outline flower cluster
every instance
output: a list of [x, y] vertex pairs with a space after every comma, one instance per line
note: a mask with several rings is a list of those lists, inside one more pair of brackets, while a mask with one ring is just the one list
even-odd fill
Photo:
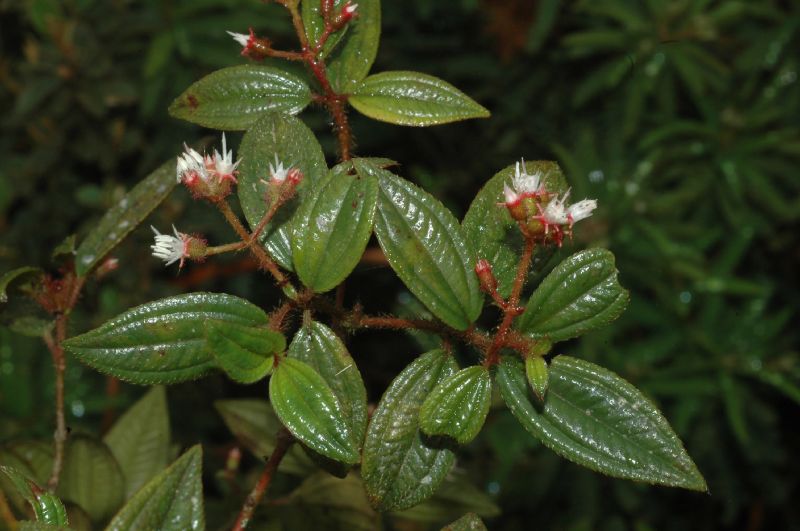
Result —
[[511, 186], [507, 182], [504, 186], [504, 202], [500, 204], [507, 208], [512, 218], [516, 220], [527, 237], [539, 239], [543, 242], [550, 241], [561, 247], [565, 235], [571, 236], [573, 224], [589, 217], [597, 205], [596, 200], [588, 199], [569, 204], [570, 189], [560, 195], [547, 190], [542, 174], [538, 172], [528, 173], [524, 160], [516, 163], [514, 175], [511, 180]]
[[154, 243], [151, 247], [153, 256], [160, 259], [164, 260], [166, 267], [179, 261], [179, 269], [183, 267], [186, 259], [201, 259], [205, 256], [206, 242], [201, 238], [177, 231], [173, 224], [173, 235], [160, 233], [155, 227], [151, 226], [151, 228], [154, 233]]
[[226, 197], [231, 191], [232, 185], [237, 183], [237, 168], [241, 160], [234, 162], [233, 151], [227, 149], [226, 138], [223, 132], [222, 139], [222, 153], [214, 149], [213, 155], [203, 155], [184, 144], [184, 153], [178, 157], [176, 171], [178, 182], [184, 184], [191, 192], [193, 196], [217, 200]]

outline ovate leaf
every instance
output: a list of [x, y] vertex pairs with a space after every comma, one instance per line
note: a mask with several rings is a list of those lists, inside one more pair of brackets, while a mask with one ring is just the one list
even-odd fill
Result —
[[372, 175], [349, 174], [348, 169], [352, 170], [354, 164], [346, 162], [332, 169], [326, 178], [316, 186], [316, 191], [307, 199], [296, 224], [293, 241], [294, 266], [299, 277], [305, 285], [317, 292], [325, 292], [337, 286], [355, 268], [365, 249], [372, 232], [378, 196], [378, 180]]
[[174, 160], [165, 163], [139, 183], [116, 204], [110, 208], [76, 249], [76, 271], [79, 276], [84, 276], [136, 227], [167, 197], [176, 184]]
[[487, 531], [487, 529], [480, 517], [474, 513], [467, 513], [462, 517], [448, 525], [443, 527], [441, 531]]
[[423, 440], [419, 427], [419, 411], [424, 401], [435, 386], [456, 371], [458, 367], [452, 358], [442, 350], [433, 350], [421, 356], [404, 369], [393, 381], [382, 397], [369, 425], [363, 451], [362, 473], [368, 497], [373, 506], [382, 511], [406, 509], [415, 505], [432, 495], [451, 469], [456, 458], [452, 450], [429, 447]]
[[103, 442], [83, 435], [73, 435], [69, 440], [65, 450], [64, 462], [57, 493], [63, 500], [73, 502], [81, 507], [95, 523], [101, 521], [112, 515], [119, 507], [124, 500], [125, 488], [122, 472], [119, 465], [111, 452]]
[[53, 494], [40, 487], [36, 482], [21, 471], [13, 467], [0, 465], [0, 470], [15, 488], [16, 492], [26, 500], [31, 506], [38, 522], [44, 525], [62, 528], [69, 524], [66, 510], [60, 499]]
[[343, 415], [349, 425], [354, 445], [360, 450], [367, 425], [367, 399], [365, 387], [359, 370], [343, 343], [332, 330], [323, 324], [308, 319], [296, 334], [288, 350], [288, 356], [303, 361], [315, 369], [330, 387], [342, 409]]
[[656, 407], [636, 388], [615, 374], [592, 363], [565, 356], [558, 356], [551, 362], [548, 393], [541, 408], [534, 406], [531, 401], [522, 364], [517, 358], [507, 357], [501, 362], [497, 375], [497, 383], [506, 404], [525, 429], [561, 456], [579, 464], [611, 476], [701, 491], [707, 490], [705, 481], [684, 449], [681, 442]]
[[358, 0], [358, 17], [350, 22], [340, 46], [332, 55], [328, 63], [328, 76], [333, 89], [338, 93], [350, 93], [368, 74], [377, 54], [380, 37], [381, 11], [380, 0]]
[[576, 253], [563, 261], [546, 277], [532, 295], [523, 314], [515, 325], [525, 333], [537, 338], [545, 338], [553, 342], [569, 339], [606, 324], [617, 318], [628, 304], [629, 294], [619, 283], [613, 254], [606, 249], [591, 249]]
[[417, 72], [403, 71], [393, 71], [376, 74], [368, 77], [356, 87], [349, 99], [350, 104], [357, 110], [370, 118], [399, 125], [418, 126], [429, 126], [473, 118], [485, 118], [490, 115], [489, 111], [450, 84], [433, 76]]
[[269, 386], [269, 397], [276, 414], [287, 429], [300, 441], [314, 451], [325, 457], [346, 465], [353, 465], [359, 462], [360, 458], [351, 430], [335, 395], [323, 378], [309, 364], [293, 358], [283, 358], [273, 372]]
[[285, 168], [291, 166], [301, 170], [305, 178], [298, 187], [297, 196], [279, 208], [278, 213], [261, 234], [261, 240], [272, 257], [284, 268], [292, 270], [291, 221], [307, 193], [315, 188], [315, 183], [324, 177], [328, 171], [323, 152], [312, 131], [299, 120], [287, 115], [276, 113], [267, 113], [251, 126], [243, 138], [239, 152], [241, 159], [238, 190], [239, 198], [244, 214], [251, 227], [257, 226], [267, 210], [265, 199], [270, 175], [269, 164], [275, 165], [275, 158], [282, 162]]
[[[214, 403], [215, 407], [222, 417], [226, 425], [238, 440], [256, 457], [265, 461], [272, 453], [276, 445], [276, 436], [282, 426], [269, 403], [265, 400], [249, 399], [236, 399], [234, 400], [221, 400]], [[278, 470], [282, 472], [304, 476], [314, 470], [315, 466], [298, 445], [292, 445], [281, 462]]]
[[[511, 180], [515, 173], [515, 164], [505, 168], [493, 176], [478, 193], [467, 211], [462, 224], [467, 237], [474, 247], [478, 259], [486, 259], [491, 263], [494, 274], [498, 282], [498, 291], [504, 298], [510, 294], [518, 263], [524, 247], [524, 240], [517, 224], [512, 218], [505, 207], [498, 204], [503, 201], [503, 184], [511, 184]], [[561, 194], [567, 190], [567, 184], [562, 171], [555, 162], [545, 161], [525, 162], [525, 171], [529, 174], [540, 174], [545, 187], [550, 193]], [[536, 272], [553, 253], [553, 246], [540, 246], [535, 249], [531, 272]]]
[[420, 409], [420, 425], [423, 432], [430, 436], [454, 439], [459, 444], [467, 444], [478, 434], [487, 416], [491, 403], [491, 378], [488, 370], [482, 364], [463, 369], [441, 381], [426, 398]]
[[500, 509], [490, 496], [482, 489], [477, 488], [470, 480], [466, 472], [455, 468], [446, 477], [434, 494], [428, 499], [406, 510], [394, 513], [398, 517], [409, 520], [428, 523], [439, 523], [453, 519], [467, 512], [472, 512], [484, 518], [490, 518], [500, 514]]
[[104, 437], [104, 442], [109, 448], [119, 464], [125, 480], [125, 498], [128, 499], [155, 475], [167, 466], [169, 458], [170, 430], [165, 389], [159, 386], [149, 391], [124, 413]]
[[198, 445], [193, 447], [176, 460], [172, 465], [150, 481], [116, 514], [107, 527], [107, 531], [134, 531], [148, 529], [171, 530], [177, 531], [205, 529], [202, 481], [202, 448]]
[[376, 236], [391, 266], [409, 289], [436, 316], [447, 324], [462, 331], [470, 326], [480, 313], [483, 299], [478, 289], [478, 282], [474, 271], [475, 255], [461, 228], [450, 211], [431, 195], [407, 181], [369, 164], [355, 160], [354, 163], [360, 172], [370, 173], [379, 177], [380, 191], [375, 226]]
[[136, 307], [112, 319], [96, 329], [65, 341], [64, 346], [79, 359], [100, 371], [137, 384], [169, 384], [200, 377], [216, 366], [216, 359], [206, 347], [205, 329], [212, 322], [257, 326], [267, 324], [266, 314], [259, 308], [245, 300], [231, 295], [201, 292], [165, 298]]
[[264, 327], [256, 327], [220, 321], [211, 321], [206, 328], [206, 336], [209, 349], [215, 358], [218, 366], [224, 370], [229, 377], [235, 381], [246, 384], [255, 382], [265, 377], [272, 369], [274, 354], [282, 352], [285, 348], [285, 339], [282, 334]]
[[265, 112], [272, 111], [294, 115], [303, 110], [311, 100], [310, 90], [304, 81], [293, 74], [275, 67], [255, 65], [239, 65], [218, 70], [206, 76], [193, 84], [170, 105], [169, 110], [171, 116], [210, 128], [225, 130], [245, 130], [255, 123]]

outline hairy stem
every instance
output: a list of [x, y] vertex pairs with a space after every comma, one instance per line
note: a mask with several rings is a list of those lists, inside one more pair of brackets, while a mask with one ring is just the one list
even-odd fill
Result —
[[253, 489], [246, 499], [244, 504], [233, 527], [233, 531], [240, 531], [246, 528], [249, 523], [255, 509], [262, 499], [265, 494], [276, 471], [281, 461], [290, 447], [294, 440], [290, 433], [283, 427], [278, 433], [276, 446], [269, 458], [262, 473]]

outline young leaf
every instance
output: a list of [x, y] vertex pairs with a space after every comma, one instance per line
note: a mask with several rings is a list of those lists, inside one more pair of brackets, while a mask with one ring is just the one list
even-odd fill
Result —
[[122, 472], [118, 463], [106, 445], [100, 441], [83, 435], [73, 435], [66, 446], [64, 462], [57, 493], [63, 500], [73, 502], [85, 510], [94, 523], [105, 520], [120, 506], [124, 499], [125, 487]]
[[561, 456], [586, 467], [611, 476], [701, 491], [707, 490], [706, 483], [670, 426], [654, 405], [635, 387], [615, 374], [594, 364], [566, 356], [558, 356], [551, 361], [549, 388], [542, 408], [534, 407], [530, 400], [522, 363], [516, 358], [506, 357], [499, 366], [496, 378], [502, 397], [511, 411], [524, 428]]
[[155, 475], [167, 466], [169, 458], [170, 430], [165, 389], [159, 386], [151, 389], [119, 418], [103, 439], [119, 464], [125, 479], [125, 499], [129, 498]]
[[616, 319], [628, 304], [629, 293], [619, 284], [613, 254], [606, 249], [589, 249], [572, 255], [559, 264], [542, 282], [532, 295], [523, 314], [516, 323], [517, 328], [531, 336], [545, 338], [552, 342], [561, 341], [579, 336], [590, 330], [600, 327]]
[[544, 400], [547, 390], [549, 382], [549, 369], [547, 363], [543, 357], [539, 356], [528, 356], [525, 360], [525, 371], [528, 382], [532, 390], [539, 400]]
[[422, 301], [431, 312], [448, 325], [460, 330], [467, 329], [480, 314], [483, 298], [478, 289], [478, 282], [474, 272], [475, 258], [472, 248], [454, 217], [439, 201], [425, 191], [385, 170], [381, 170], [370, 164], [355, 159], [354, 163], [360, 173], [371, 174], [379, 177], [380, 190], [375, 227], [376, 236], [391, 266], [413, 294]]
[[[313, 47], [317, 42], [324, 31], [325, 25], [323, 18], [320, 11], [320, 2], [316, 1], [305, 1], [300, 4], [301, 10], [301, 14], [308, 41]], [[322, 58], [327, 57], [340, 41], [347, 31], [350, 24], [347, 24], [344, 28], [329, 35], [318, 55]], [[334, 0], [334, 12], [337, 13], [341, 10], [346, 2], [346, 0]]]
[[485, 118], [490, 115], [489, 111], [447, 82], [430, 75], [408, 71], [393, 71], [376, 74], [368, 77], [355, 88], [348, 101], [357, 110], [370, 118], [394, 124], [412, 126], [427, 126], [441, 124], [473, 118]]
[[137, 384], [168, 384], [197, 378], [209, 372], [216, 364], [216, 360], [206, 347], [205, 329], [210, 322], [215, 322], [254, 326], [267, 324], [266, 314], [259, 308], [245, 300], [231, 295], [200, 292], [170, 297], [142, 305], [127, 311], [90, 332], [71, 338], [63, 343], [64, 347], [85, 363], [100, 371]]
[[355, 268], [365, 249], [372, 232], [378, 196], [378, 182], [372, 175], [351, 175], [346, 171], [354, 166], [348, 162], [335, 167], [321, 183], [317, 184], [315, 193], [308, 198], [296, 222], [293, 240], [293, 253], [295, 269], [303, 284], [319, 293], [335, 288]]
[[0, 276], [0, 303], [4, 303], [8, 301], [7, 289], [11, 282], [22, 276], [34, 273], [41, 275], [43, 273], [40, 268], [29, 266], [25, 266], [7, 272]]
[[[282, 426], [269, 403], [265, 400], [249, 399], [238, 399], [234, 400], [220, 400], [213, 404], [222, 417], [226, 425], [238, 440], [257, 458], [266, 460], [273, 451], [276, 445], [276, 435]], [[279, 466], [279, 471], [302, 476], [306, 476], [316, 468], [299, 446], [293, 444]]]
[[487, 369], [479, 364], [461, 370], [438, 383], [422, 404], [420, 411], [420, 426], [423, 432], [430, 436], [441, 436], [453, 439], [459, 444], [467, 444], [478, 434], [487, 416], [491, 403], [491, 378]]
[[19, 495], [23, 497], [33, 508], [37, 522], [49, 526], [56, 526], [61, 529], [69, 524], [66, 509], [59, 498], [37, 485], [35, 481], [19, 470], [13, 467], [0, 465], [0, 469], [11, 482]]
[[487, 528], [479, 516], [474, 513], [467, 513], [456, 521], [442, 528], [441, 531], [487, 531]]
[[330, 387], [342, 408], [343, 416], [349, 424], [355, 447], [361, 449], [368, 420], [366, 390], [359, 370], [343, 343], [332, 330], [323, 324], [307, 319], [290, 344], [287, 355], [292, 358], [305, 362], [316, 370]]
[[111, 207], [77, 248], [75, 261], [78, 276], [84, 276], [136, 227], [162, 202], [176, 185], [175, 170], [175, 162], [171, 160], [165, 163], [130, 190], [118, 203]]
[[109, 524], [105, 531], [133, 531], [147, 529], [174, 530], [205, 530], [202, 482], [202, 451], [200, 446], [196, 445], [186, 452], [164, 471], [154, 478], [135, 494], [128, 502], [114, 517]]
[[269, 396], [275, 412], [283, 424], [297, 439], [314, 451], [328, 458], [346, 465], [354, 465], [359, 462], [360, 458], [351, 430], [343, 414], [342, 408], [332, 390], [321, 376], [307, 363], [291, 358], [283, 358], [274, 369], [269, 385]]
[[369, 425], [363, 451], [362, 473], [368, 498], [375, 508], [382, 511], [406, 509], [415, 505], [432, 495], [449, 472], [455, 461], [455, 455], [451, 450], [431, 448], [423, 441], [419, 428], [419, 412], [423, 402], [437, 384], [454, 373], [458, 368], [451, 356], [441, 350], [433, 350], [419, 357], [405, 368], [393, 381], [382, 397]]
[[266, 212], [265, 198], [270, 177], [269, 166], [274, 165], [276, 157], [286, 167], [297, 167], [305, 177], [298, 187], [297, 196], [282, 206], [275, 217], [262, 232], [261, 240], [272, 257], [283, 267], [289, 270], [293, 269], [291, 239], [291, 220], [308, 191], [315, 189], [315, 183], [322, 179], [328, 171], [323, 152], [312, 131], [299, 120], [293, 117], [276, 113], [266, 113], [244, 135], [239, 151], [241, 158], [238, 191], [239, 199], [245, 216], [251, 227], [256, 227]]
[[285, 338], [278, 332], [262, 327], [256, 327], [218, 321], [210, 321], [206, 328], [207, 347], [211, 352], [216, 360], [219, 367], [223, 369], [230, 378], [240, 383], [248, 384], [253, 383], [263, 378], [271, 371], [273, 362], [273, 355], [282, 352], [285, 348]]
[[204, 77], [190, 86], [187, 90], [175, 99], [169, 108], [170, 115], [205, 127], [224, 130], [246, 130], [266, 112], [272, 111], [293, 115], [303, 110], [311, 102], [311, 92], [306, 83], [295, 75], [275, 67], [255, 65], [239, 65], [218, 70]]
[[[516, 165], [511, 165], [498, 172], [485, 184], [475, 197], [466, 214], [462, 223], [467, 238], [474, 246], [477, 258], [487, 260], [491, 263], [493, 273], [498, 283], [498, 292], [505, 298], [510, 294], [519, 259], [524, 247], [524, 240], [519, 228], [504, 206], [497, 204], [503, 201], [503, 189], [505, 184], [511, 184], [511, 179], [514, 175]], [[561, 195], [567, 188], [566, 180], [558, 164], [548, 161], [530, 161], [525, 163], [525, 169], [528, 174], [540, 173], [547, 191]], [[535, 251], [532, 272], [536, 271], [553, 253], [553, 246], [539, 246]]]
[[333, 54], [328, 63], [328, 77], [333, 88], [338, 93], [351, 93], [358, 83], [366, 77], [375, 59], [377, 53], [380, 37], [381, 11], [380, 0], [358, 0], [358, 17], [352, 20], [349, 24], [341, 46]]

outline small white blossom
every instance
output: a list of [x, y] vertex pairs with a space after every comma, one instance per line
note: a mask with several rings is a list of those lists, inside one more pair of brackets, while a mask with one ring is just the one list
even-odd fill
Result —
[[343, 13], [345, 13], [348, 17], [352, 17], [355, 13], [358, 7], [358, 4], [352, 4], [348, 2], [344, 7], [343, 9]]
[[249, 43], [250, 36], [240, 33], [229, 31], [226, 32], [238, 43], [243, 47], [247, 47]]
[[184, 153], [178, 156], [177, 161], [177, 182], [191, 182], [198, 178], [206, 182], [209, 176], [206, 166], [206, 161], [203, 156], [195, 150], [184, 144]]
[[561, 196], [553, 198], [546, 206], [542, 215], [543, 220], [549, 224], [558, 225], [571, 224], [589, 217], [597, 205], [597, 201], [592, 199], [585, 199], [576, 203], [566, 206], [565, 205], [569, 197], [570, 189]]
[[154, 233], [155, 242], [151, 247], [153, 256], [165, 261], [165, 265], [168, 266], [178, 261], [182, 264], [187, 255], [187, 248], [188, 236], [182, 233], [178, 232], [173, 224], [174, 235], [162, 234], [154, 227], [150, 226]]
[[597, 201], [592, 199], [585, 199], [569, 206], [568, 211], [568, 215], [573, 223], [589, 217], [597, 206]]
[[504, 184], [504, 191], [505, 203], [508, 205], [513, 205], [520, 200], [520, 196], [516, 193], [514, 189], [508, 186], [508, 184]]
[[533, 195], [540, 192], [542, 174], [539, 171], [528, 175], [523, 158], [521, 161], [517, 162], [515, 168], [515, 174], [512, 180], [513, 187], [516, 193], [522, 195]]
[[278, 155], [275, 153], [275, 167], [270, 162], [269, 167], [270, 179], [274, 182], [279, 184], [283, 182], [286, 178], [291, 168], [291, 166], [284, 168], [283, 163], [278, 159]]
[[227, 147], [225, 134], [223, 132], [222, 137], [222, 153], [216, 150], [208, 165], [208, 169], [209, 173], [216, 175], [220, 182], [227, 179], [236, 182], [237, 166], [241, 163], [241, 158], [234, 163], [233, 158], [233, 150], [228, 151]]

